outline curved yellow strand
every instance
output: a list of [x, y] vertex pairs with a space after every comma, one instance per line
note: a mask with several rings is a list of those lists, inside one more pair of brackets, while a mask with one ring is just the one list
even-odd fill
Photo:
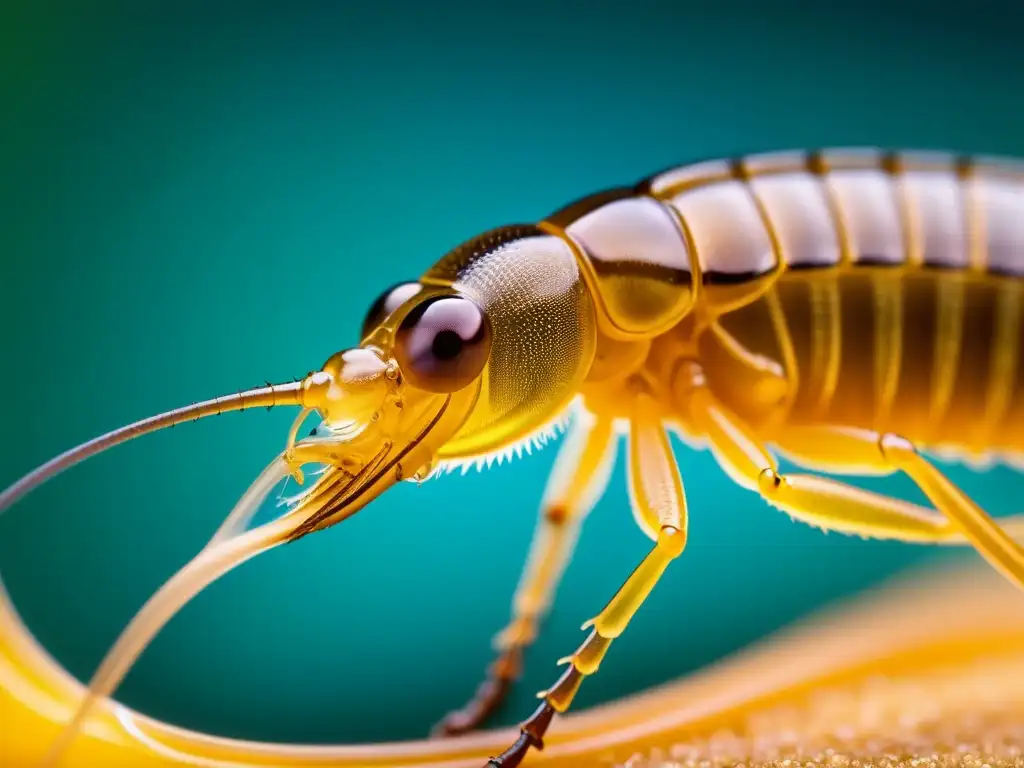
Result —
[[[1024, 606], [1010, 585], [986, 569], [927, 574], [879, 591], [860, 601], [787, 631], [701, 673], [625, 699], [565, 717], [548, 739], [545, 751], [530, 756], [532, 765], [566, 766], [695, 764], [773, 766], [788, 756], [837, 768], [856, 760], [904, 766], [956, 766], [986, 763], [993, 768], [1020, 765], [1024, 726]], [[169, 726], [106, 700], [98, 705], [82, 736], [66, 755], [66, 768], [180, 766], [436, 766], [478, 768], [487, 756], [504, 747], [515, 734], [513, 729], [494, 730], [449, 740], [334, 747], [283, 745], [227, 740]], [[0, 708], [2, 765], [17, 768], [30, 766], [42, 756], [83, 694], [83, 687], [49, 657], [25, 629], [0, 586]]]

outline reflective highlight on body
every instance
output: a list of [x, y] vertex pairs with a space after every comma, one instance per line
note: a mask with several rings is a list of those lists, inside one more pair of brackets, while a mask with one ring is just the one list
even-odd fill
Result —
[[[579, 200], [538, 223], [499, 227], [455, 247], [419, 278], [388, 289], [369, 308], [359, 347], [341, 351], [300, 381], [240, 393], [152, 417], [71, 450], [0, 493], [0, 511], [65, 468], [120, 442], [186, 420], [256, 405], [300, 407], [283, 451], [251, 488], [207, 547], [145, 606], [109, 654], [48, 757], [56, 762], [169, 616], [208, 583], [258, 553], [345, 520], [401, 479], [422, 479], [436, 470], [489, 465], [568, 430], [551, 477], [509, 623], [498, 636], [495, 661], [469, 703], [442, 720], [435, 734], [449, 737], [481, 726], [511, 686], [579, 539], [581, 522], [606, 488], [622, 442], [632, 515], [652, 549], [584, 628], [589, 632], [509, 746], [487, 763], [511, 768], [542, 747], [556, 716], [567, 713], [585, 679], [596, 673], [662, 576], [689, 544], [689, 508], [682, 474], [668, 438], [671, 432], [712, 453], [729, 478], [795, 519], [826, 530], [920, 544], [970, 546], [1011, 582], [1024, 589], [1023, 519], [994, 520], [940, 471], [929, 453], [976, 462], [1020, 463], [1024, 449], [1024, 168], [1011, 162], [870, 149], [832, 149], [808, 153], [788, 152], [695, 164]], [[930, 508], [869, 492], [823, 475], [881, 475], [904, 473], [929, 498]], [[276, 481], [290, 475], [305, 485], [277, 520], [252, 530], [245, 527]], [[297, 440], [307, 414], [322, 418], [313, 435]], [[779, 471], [783, 455], [807, 473]]]

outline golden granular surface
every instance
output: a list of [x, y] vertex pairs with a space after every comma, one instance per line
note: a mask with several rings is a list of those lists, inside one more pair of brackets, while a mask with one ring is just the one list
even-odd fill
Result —
[[910, 676], [878, 675], [855, 684], [818, 690], [814, 694], [745, 715], [732, 727], [684, 740], [664, 748], [656, 747], [615, 765], [632, 768], [908, 768], [1024, 768], [1024, 655], [1017, 654]]
[[[1021, 592], [996, 573], [980, 567], [923, 573], [833, 608], [698, 672], [641, 693], [558, 718], [545, 737], [544, 751], [530, 751], [522, 768], [896, 768], [1024, 768], [1024, 601]], [[479, 768], [519, 737], [516, 727], [480, 732], [452, 739], [363, 745], [292, 745], [233, 740], [181, 729], [110, 702], [102, 702], [88, 729], [69, 752], [62, 768], [167, 768], [187, 765], [214, 768], [374, 768]], [[82, 696], [82, 687], [42, 651], [18, 619], [0, 584], [0, 768], [35, 768]]]

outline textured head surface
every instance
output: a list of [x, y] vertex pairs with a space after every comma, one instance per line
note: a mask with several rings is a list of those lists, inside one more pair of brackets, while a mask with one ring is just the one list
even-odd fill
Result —
[[477, 301], [487, 314], [494, 332], [490, 357], [483, 376], [481, 396], [471, 418], [444, 451], [445, 458], [482, 454], [502, 448], [543, 427], [562, 410], [575, 394], [593, 359], [596, 341], [593, 303], [583, 281], [576, 258], [566, 243], [531, 226], [510, 226], [486, 233], [455, 248], [424, 275], [423, 282], [447, 284]]

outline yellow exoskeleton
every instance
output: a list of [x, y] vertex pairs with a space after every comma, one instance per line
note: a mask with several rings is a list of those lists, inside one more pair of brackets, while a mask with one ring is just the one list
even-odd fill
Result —
[[[1016, 541], [1017, 517], [998, 525], [925, 457], [928, 452], [1014, 461], [1024, 450], [1024, 170], [1008, 161], [957, 158], [950, 155], [858, 149], [777, 153], [684, 166], [574, 203], [537, 224], [498, 228], [453, 249], [419, 279], [387, 290], [369, 311], [360, 347], [338, 353], [301, 381], [258, 389], [186, 407], [130, 425], [63, 454], [0, 494], [0, 510], [71, 464], [125, 440], [187, 420], [247, 407], [294, 405], [301, 409], [284, 451], [253, 484], [205, 549], [143, 607], [100, 666], [84, 702], [49, 756], [57, 759], [99, 697], [109, 696], [153, 635], [193, 595], [232, 567], [265, 550], [341, 522], [395, 483], [466, 463], [487, 464], [570, 423], [545, 495], [531, 552], [488, 678], [468, 705], [440, 723], [438, 734], [461, 733], [480, 724], [507, 691], [572, 553], [581, 522], [605, 488], [620, 442], [624, 442], [632, 512], [653, 548], [600, 613], [585, 624], [590, 632], [510, 747], [490, 764], [515, 766], [543, 737], [554, 715], [568, 710], [583, 679], [592, 674], [687, 540], [687, 504], [668, 432], [713, 452], [727, 475], [795, 518], [824, 529], [917, 543], [969, 544], [1012, 582], [1024, 587], [1024, 550]], [[816, 474], [779, 474], [776, 454], [818, 473], [907, 474], [931, 500], [934, 510], [862, 490]], [[310, 464], [321, 468], [278, 519], [249, 531], [247, 525], [272, 487]], [[310, 438], [296, 439], [303, 420], [314, 410], [323, 420]]]

